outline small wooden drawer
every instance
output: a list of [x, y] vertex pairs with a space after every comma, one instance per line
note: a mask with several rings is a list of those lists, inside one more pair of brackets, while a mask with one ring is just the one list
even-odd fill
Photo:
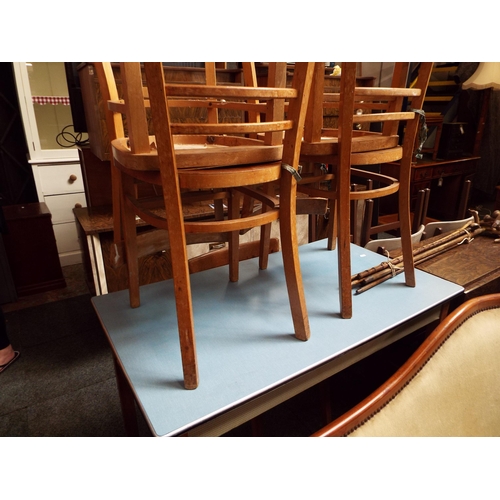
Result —
[[413, 182], [417, 182], [422, 180], [431, 179], [433, 174], [433, 170], [431, 166], [430, 168], [416, 168], [412, 169], [413, 171]]
[[44, 195], [71, 193], [80, 192], [84, 192], [84, 185], [80, 165], [76, 163], [74, 164], [52, 165], [46, 165], [38, 167], [38, 173], [40, 180], [42, 190]]
[[436, 178], [453, 175], [457, 175], [457, 174], [461, 173], [462, 169], [460, 165], [459, 166], [455, 165], [445, 165], [443, 166], [438, 166], [434, 168], [434, 177]]
[[48, 196], [45, 197], [45, 203], [49, 208], [52, 215], [52, 223], [57, 224], [67, 222], [75, 222], [75, 217], [72, 210], [76, 208], [86, 207], [86, 199], [84, 193], [72, 193], [72, 194]]

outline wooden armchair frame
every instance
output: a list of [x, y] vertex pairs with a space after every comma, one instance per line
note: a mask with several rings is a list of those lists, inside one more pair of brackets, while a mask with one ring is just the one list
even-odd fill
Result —
[[364, 400], [342, 416], [315, 433], [313, 437], [354, 436], [500, 436], [500, 430], [500, 366], [497, 359], [500, 354], [500, 294], [492, 294], [471, 299], [460, 306], [444, 319], [414, 353], [391, 378]]

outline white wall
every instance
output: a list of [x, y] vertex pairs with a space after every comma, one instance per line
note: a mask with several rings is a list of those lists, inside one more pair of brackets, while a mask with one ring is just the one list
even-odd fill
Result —
[[372, 76], [376, 78], [373, 86], [390, 86], [392, 75], [394, 63], [392, 62], [365, 62], [360, 64], [361, 67], [357, 70], [361, 73], [360, 76]]

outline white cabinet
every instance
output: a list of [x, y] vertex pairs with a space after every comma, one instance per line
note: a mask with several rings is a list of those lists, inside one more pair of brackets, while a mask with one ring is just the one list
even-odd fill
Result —
[[56, 239], [60, 261], [63, 266], [78, 263], [82, 260], [74, 216], [72, 210], [76, 206], [86, 206], [85, 192], [76, 141], [81, 139], [73, 130], [64, 63], [60, 62], [13, 62], [24, 127], [39, 201], [47, 204], [52, 215], [52, 222]]

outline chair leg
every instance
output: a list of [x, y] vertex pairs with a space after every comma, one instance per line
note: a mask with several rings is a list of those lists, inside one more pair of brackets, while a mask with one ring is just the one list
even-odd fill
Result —
[[339, 140], [339, 160], [337, 170], [336, 194], [339, 224], [337, 234], [338, 272], [340, 296], [340, 314], [342, 318], [348, 319], [352, 317], [351, 259], [350, 250], [350, 188], [351, 166], [351, 152], [353, 121], [352, 110], [354, 106], [354, 94], [356, 71], [356, 64], [346, 63], [343, 67], [343, 78], [341, 82], [341, 92], [344, 96], [339, 111], [339, 122], [342, 128], [342, 136]]
[[403, 158], [401, 162], [400, 184], [399, 191], [399, 213], [401, 240], [401, 244], [403, 255], [403, 261], [406, 285], [412, 287], [416, 286], [415, 272], [414, 267], [413, 248], [411, 236], [412, 232], [411, 227], [410, 204], [410, 173], [409, 171], [411, 163], [408, 159]]
[[363, 218], [362, 222], [361, 233], [360, 246], [364, 247], [370, 240], [370, 232], [373, 215], [374, 203], [373, 199], [366, 199], [365, 202]]
[[171, 254], [177, 316], [179, 337], [183, 370], [184, 378], [184, 385], [186, 389], [196, 389], [198, 385], [198, 371], [196, 355], [196, 350], [192, 301], [186, 246], [182, 242], [180, 238], [171, 238]]
[[218, 199], [214, 200], [214, 215], [216, 220], [223, 220], [224, 218], [224, 208], [223, 201], [225, 201], [221, 199]]
[[[360, 206], [359, 200], [353, 199], [355, 200], [351, 200], [350, 229], [352, 237], [352, 241], [354, 244], [359, 246], [361, 241], [361, 235], [358, 229], [359, 223], [359, 219], [358, 214]], [[351, 186], [351, 191], [359, 191], [362, 187], [358, 184], [353, 183]]]
[[456, 216], [457, 220], [464, 219], [466, 216], [467, 207], [471, 186], [471, 180], [465, 180], [463, 188], [460, 197], [459, 207]]
[[421, 225], [423, 218], [423, 211], [425, 199], [425, 190], [418, 190], [417, 197], [413, 214], [413, 217], [411, 229], [412, 233], [415, 233]]
[[300, 340], [308, 340], [310, 337], [310, 328], [300, 267], [296, 221], [296, 181], [289, 172], [283, 171], [281, 178], [280, 199], [280, 232], [284, 269], [295, 335]]
[[259, 269], [263, 270], [267, 269], [268, 265], [269, 255], [270, 242], [271, 238], [271, 224], [268, 224], [261, 226], [260, 244], [259, 261]]
[[429, 202], [430, 196], [430, 189], [425, 187], [424, 192], [425, 193], [424, 200], [424, 204], [423, 208], [422, 213], [421, 225], [425, 225], [427, 216]]
[[403, 255], [403, 261], [405, 276], [405, 281], [407, 286], [414, 287], [416, 286], [415, 273], [414, 269], [413, 248], [411, 238], [411, 228], [409, 208], [405, 211], [406, 203], [403, 196], [400, 193], [400, 206], [399, 210], [400, 218], [401, 243]]
[[164, 189], [164, 197], [167, 208], [166, 212], [167, 224], [170, 237], [170, 249], [172, 266], [173, 282], [175, 296], [179, 339], [184, 379], [184, 385], [186, 389], [196, 389], [199, 382], [197, 360], [193, 311], [189, 270], [184, 221], [182, 207], [179, 195], [179, 189], [176, 178], [174, 182], [168, 183]]
[[133, 196], [134, 187], [132, 178], [126, 177], [123, 180], [123, 187], [126, 196], [122, 198], [122, 207], [121, 212], [122, 226], [124, 234], [124, 238], [128, 277], [129, 298], [131, 307], [136, 308], [140, 306], [139, 277], [138, 251], [137, 242], [137, 233], [135, 215], [135, 211], [125, 197], [128, 196]]
[[[345, 183], [341, 178], [338, 182], [339, 186], [337, 204], [339, 222], [337, 230], [338, 275], [339, 276], [340, 306], [340, 313], [342, 318], [347, 319], [352, 318], [352, 299], [351, 276], [350, 232], [350, 199], [349, 180], [348, 176]], [[342, 175], [339, 171], [339, 177]]]
[[[339, 222], [338, 217], [338, 206], [336, 198], [329, 197], [329, 217], [327, 229], [327, 246], [328, 250], [333, 250], [336, 248], [338, 232], [338, 226]], [[331, 180], [330, 191], [336, 193], [337, 191], [338, 179], [336, 175], [335, 178]]]
[[[267, 269], [268, 265], [269, 251], [270, 247], [271, 233], [271, 224], [267, 224], [262, 226], [261, 225], [260, 236], [260, 242], [259, 265], [259, 269], [263, 270]], [[269, 184], [263, 187], [267, 195], [273, 195], [275, 190], [275, 186], [273, 183], [269, 183]], [[268, 211], [269, 207], [263, 203], [262, 206], [262, 213]]]
[[111, 165], [112, 202], [113, 224], [113, 244], [111, 248], [111, 262], [114, 268], [118, 268], [119, 266], [124, 264], [124, 251], [123, 231], [124, 233], [121, 211], [121, 207], [124, 202], [122, 198], [122, 174], [112, 160]]
[[[229, 235], [228, 249], [229, 251], [229, 278], [231, 282], [237, 282], [239, 278], [239, 238], [240, 236], [239, 231], [232, 231]], [[230, 219], [236, 219], [240, 217], [240, 213], [241, 193], [237, 190], [232, 190], [228, 200], [228, 215]]]

